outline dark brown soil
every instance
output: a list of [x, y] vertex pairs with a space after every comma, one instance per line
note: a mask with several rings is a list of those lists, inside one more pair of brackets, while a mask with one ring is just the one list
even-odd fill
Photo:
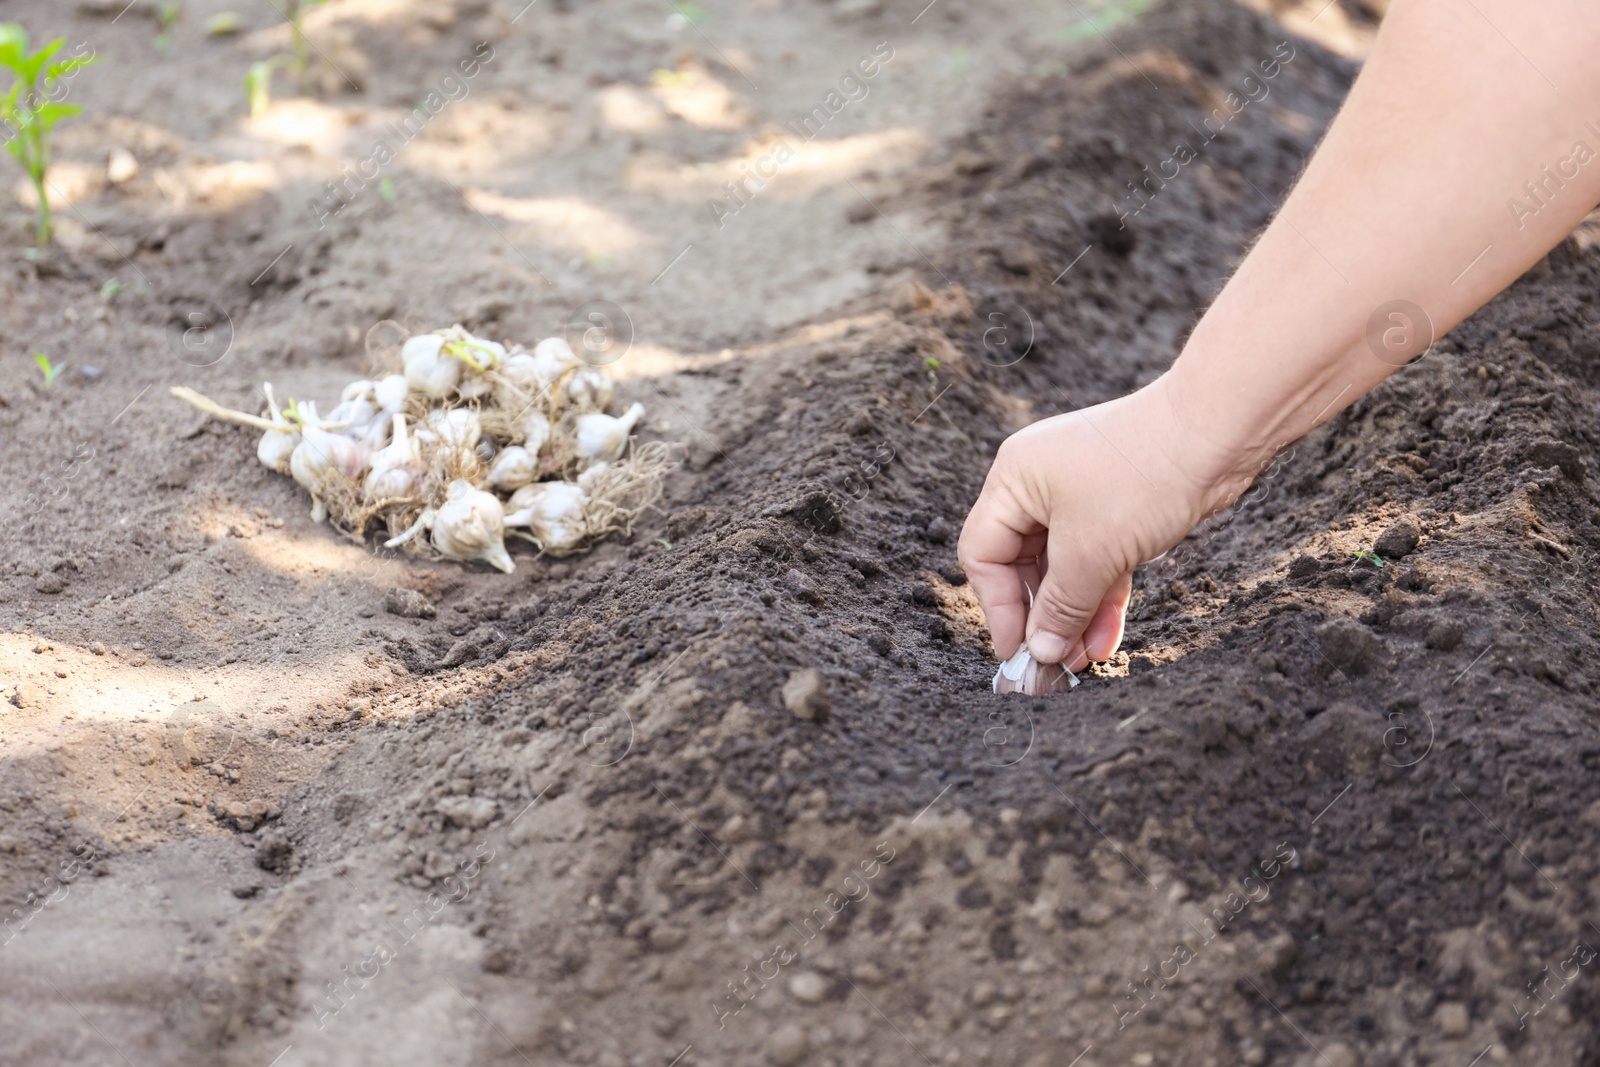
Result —
[[[81, 893], [119, 919], [139, 913], [99, 887], [143, 879], [170, 899], [159, 950], [175, 955], [155, 1000], [104, 994], [90, 983], [57, 988], [129, 1047], [131, 1059], [174, 1063], [1346, 1064], [1598, 1063], [1594, 412], [1600, 402], [1596, 233], [1582, 229], [1471, 321], [1357, 405], [1289, 450], [1234, 510], [1143, 570], [1125, 651], [1051, 698], [995, 697], [981, 614], [955, 562], [955, 535], [997, 443], [1025, 421], [1098, 402], [1152, 379], [1170, 360], [1330, 121], [1354, 69], [1309, 41], [1223, 0], [1159, 6], [1066, 74], [1030, 80], [995, 97], [984, 120], [876, 203], [939, 222], [950, 240], [917, 277], [746, 346], [692, 374], [634, 384], [663, 410], [679, 399], [706, 413], [688, 435], [671, 507], [630, 542], [561, 564], [525, 561], [512, 582], [407, 560], [283, 577], [273, 596], [327, 603], [348, 648], [279, 624], [332, 676], [297, 720], [155, 719], [68, 752], [150, 751], [150, 763], [112, 757], [131, 780], [195, 747], [199, 764], [234, 767], [256, 810], [213, 802], [162, 823], [151, 815], [149, 845], [62, 809], [52, 776], [69, 756], [38, 742], [6, 763], [5, 886], [18, 899], [52, 883], [60, 857], [88, 838], [102, 877]], [[308, 525], [295, 494], [249, 466], [253, 441], [229, 429], [170, 443], [223, 517], [192, 517], [188, 544], [140, 544], [97, 573], [93, 540], [11, 566], [11, 597], [61, 606], [18, 623], [48, 654], [100, 639], [123, 648], [148, 622], [112, 639], [79, 589], [148, 584], [211, 563], [229, 524], [283, 519], [295, 537], [332, 538]], [[1117, 223], [1128, 183], [1192, 130], [1280, 42], [1292, 41], [1269, 97], [1249, 108], [1127, 224]], [[0, 954], [51, 975], [52, 953], [138, 944], [63, 902]], [[28, 1027], [25, 1063], [103, 1062], [108, 1052], [55, 1001]], [[438, 611], [412, 619], [383, 614], [383, 594], [397, 583], [421, 591]], [[793, 672], [823, 676], [804, 719], [784, 706]], [[258, 685], [291, 686], [283, 655], [263, 656]], [[51, 1001], [49, 985], [16, 973], [6, 991]], [[207, 601], [266, 615], [261, 603], [225, 591]], [[20, 681], [8, 694], [19, 711], [43, 697]]]

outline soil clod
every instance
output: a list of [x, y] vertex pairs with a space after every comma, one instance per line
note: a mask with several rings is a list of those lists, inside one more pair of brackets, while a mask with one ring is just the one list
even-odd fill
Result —
[[1405, 516], [1390, 526], [1374, 541], [1373, 550], [1378, 556], [1387, 561], [1403, 558], [1413, 552], [1418, 546], [1422, 533], [1421, 525], [1414, 516]]
[[384, 608], [390, 614], [408, 618], [434, 618], [436, 614], [435, 606], [426, 596], [415, 590], [404, 587], [394, 587], [385, 595]]
[[825, 722], [831, 713], [831, 702], [824, 677], [816, 669], [805, 669], [791, 674], [782, 689], [782, 698], [787, 709], [798, 719], [814, 722]]

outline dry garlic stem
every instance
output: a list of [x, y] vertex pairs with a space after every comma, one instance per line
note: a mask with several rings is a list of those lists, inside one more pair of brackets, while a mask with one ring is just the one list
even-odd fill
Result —
[[225, 408], [194, 390], [184, 387], [172, 387], [170, 391], [172, 395], [217, 418], [265, 430], [257, 448], [258, 460], [277, 473], [290, 473], [290, 463], [293, 451], [301, 442], [301, 433], [280, 413], [271, 393], [271, 386], [267, 384], [266, 389], [273, 418], [269, 420], [234, 409]]
[[598, 413], [589, 413], [578, 416], [576, 423], [577, 454], [588, 463], [604, 463], [619, 459], [626, 447], [629, 436], [644, 413], [642, 404], [634, 403], [621, 418]]
[[587, 493], [577, 485], [563, 482], [541, 482], [525, 486], [514, 493], [507, 505], [506, 526], [527, 526], [543, 551], [555, 556], [567, 555], [578, 548], [587, 532], [585, 509], [588, 503]]
[[500, 501], [494, 495], [477, 489], [464, 480], [457, 479], [449, 485], [445, 504], [439, 508], [432, 522], [432, 543], [443, 557], [460, 561], [483, 561], [507, 573], [514, 571], [514, 564], [504, 546], [504, 515]]
[[171, 395], [187, 402], [214, 417], [266, 430], [279, 429], [281, 424], [241, 411], [225, 408], [194, 390], [186, 387], [177, 386], [170, 389]]
[[1009, 660], [1001, 665], [993, 679], [993, 688], [996, 693], [1021, 693], [1027, 695], [1044, 695], [1058, 691], [1064, 687], [1069, 689], [1079, 685], [1077, 678], [1062, 664], [1041, 664], [1034, 660], [1024, 644]]

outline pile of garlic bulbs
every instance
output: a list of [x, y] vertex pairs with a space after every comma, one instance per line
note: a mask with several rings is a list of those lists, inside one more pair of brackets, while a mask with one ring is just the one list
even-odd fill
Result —
[[637, 402], [617, 417], [607, 413], [613, 397], [613, 381], [602, 369], [583, 363], [561, 337], [542, 340], [531, 352], [474, 336], [459, 326], [408, 337], [391, 360], [393, 374], [352, 382], [325, 416], [309, 401], [280, 406], [270, 383], [263, 386], [268, 411], [259, 416], [222, 407], [186, 387], [171, 392], [211, 415], [264, 430], [256, 452], [263, 465], [291, 477], [312, 496], [314, 521], [330, 520], [359, 539], [377, 522], [388, 531], [384, 545], [463, 562], [482, 561], [508, 573], [515, 569], [504, 538], [521, 536], [552, 557], [569, 555], [616, 531], [630, 532], [633, 519], [659, 499], [661, 478], [671, 466], [665, 444], [636, 445], [632, 436], [645, 410]]

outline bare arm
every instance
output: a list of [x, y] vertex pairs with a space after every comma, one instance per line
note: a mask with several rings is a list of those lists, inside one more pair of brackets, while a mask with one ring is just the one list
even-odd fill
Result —
[[997, 654], [1006, 658], [1025, 638], [1036, 659], [1078, 666], [1110, 655], [1118, 645], [1134, 567], [1175, 545], [1201, 519], [1238, 497], [1274, 452], [1354, 401], [1509, 284], [1567, 234], [1600, 200], [1600, 9], [1582, 0], [1396, 0], [1345, 105], [1290, 197], [1198, 326], [1169, 373], [1134, 395], [1035, 424], [1005, 442], [962, 532], [960, 556], [988, 618]]
[[[1574, 0], [1404, 0], [1393, 5], [1371, 57], [1324, 141], [1276, 218], [1195, 331], [1164, 386], [1184, 427], [1215, 444], [1219, 463], [1244, 466], [1228, 473], [1246, 479], [1275, 451], [1354, 401], [1423, 349], [1430, 335], [1441, 335], [1496, 295], [1561, 240], [1600, 200], [1600, 9]], [[1427, 321], [1408, 309], [1392, 307], [1402, 300], [1422, 309]]]

